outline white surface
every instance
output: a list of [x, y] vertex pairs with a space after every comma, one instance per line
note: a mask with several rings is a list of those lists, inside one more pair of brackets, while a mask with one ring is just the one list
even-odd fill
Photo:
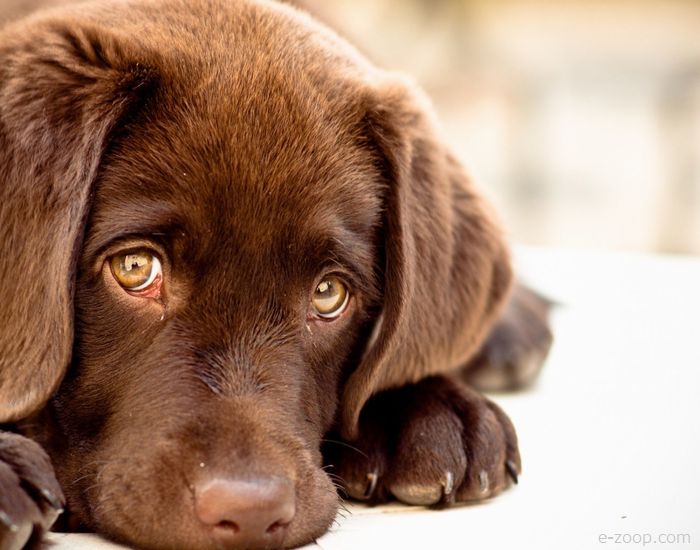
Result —
[[[528, 392], [493, 397], [511, 417], [519, 433], [524, 469], [519, 486], [486, 503], [438, 511], [396, 506], [373, 508], [353, 506], [330, 532], [308, 548], [331, 550], [367, 548], [412, 548], [507, 549], [700, 548], [700, 259], [520, 249], [517, 255], [519, 270], [526, 280], [562, 304], [554, 314], [555, 345], [537, 386]], [[55, 550], [116, 548], [93, 536], [52, 534]], [[663, 544], [642, 541], [646, 534], [654, 541], [666, 534], [689, 536], [689, 541]], [[614, 537], [621, 537], [600, 543], [600, 535]], [[629, 536], [640, 542], [625, 542]]]

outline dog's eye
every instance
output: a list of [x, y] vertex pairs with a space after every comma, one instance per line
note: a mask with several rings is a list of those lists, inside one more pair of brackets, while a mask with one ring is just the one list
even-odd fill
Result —
[[316, 314], [322, 318], [331, 319], [335, 318], [342, 314], [348, 303], [350, 294], [346, 286], [338, 277], [332, 276], [327, 276], [317, 285], [312, 297], [312, 304]]
[[111, 258], [111, 269], [114, 276], [118, 283], [126, 290], [134, 292], [142, 291], [148, 289], [156, 280], [162, 272], [160, 261], [156, 256], [147, 250], [140, 250], [116, 255]]

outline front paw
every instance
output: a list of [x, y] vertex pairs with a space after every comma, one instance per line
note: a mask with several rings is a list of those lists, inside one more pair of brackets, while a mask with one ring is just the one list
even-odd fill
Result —
[[400, 389], [389, 391], [374, 397], [363, 411], [360, 422], [360, 438], [349, 447], [344, 444], [326, 444], [327, 459], [349, 496], [356, 499], [383, 502], [393, 497], [408, 504], [429, 505], [478, 500], [495, 495], [517, 480], [521, 467], [516, 435], [510, 420], [496, 405], [477, 392], [462, 384], [443, 377], [434, 377]]
[[0, 432], [0, 550], [17, 550], [38, 547], [44, 533], [49, 529], [63, 509], [65, 500], [48, 457], [40, 446], [27, 438], [9, 432]]

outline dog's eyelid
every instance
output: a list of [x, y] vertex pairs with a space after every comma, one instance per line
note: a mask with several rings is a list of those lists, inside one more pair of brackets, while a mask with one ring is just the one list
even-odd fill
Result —
[[356, 266], [336, 260], [332, 260], [327, 263], [321, 268], [317, 270], [316, 284], [326, 277], [338, 277], [344, 281], [352, 290], [364, 291], [373, 287], [372, 281], [368, 279], [366, 275]]
[[324, 272], [327, 274], [338, 276], [346, 282], [354, 295], [360, 294], [365, 296], [374, 297], [379, 291], [377, 283], [373, 274], [369, 275], [359, 270], [353, 269], [337, 269]]
[[328, 264], [326, 268], [319, 270], [319, 274], [315, 281], [313, 289], [324, 279], [328, 277], [337, 277], [346, 284], [351, 294], [355, 296], [361, 295], [364, 296], [372, 296], [377, 293], [376, 286], [373, 280], [357, 270], [351, 269], [341, 266], [338, 263]]
[[355, 277], [355, 274], [353, 269], [348, 268], [338, 261], [333, 260], [323, 264], [321, 268], [317, 269], [317, 279], [320, 280], [328, 276], [337, 276], [342, 278], [351, 279]]
[[94, 258], [104, 258], [121, 250], [129, 248], [151, 248], [165, 258], [171, 258], [174, 245], [173, 240], [177, 240], [182, 234], [179, 225], [169, 225], [160, 224], [150, 227], [141, 225], [137, 227], [125, 227], [121, 230], [101, 231], [91, 237], [84, 247], [84, 252]]
[[100, 270], [102, 263], [114, 255], [146, 250], [151, 252], [158, 258], [161, 263], [169, 263], [172, 256], [169, 245], [156, 238], [150, 238], [149, 236], [133, 235], [118, 236], [102, 246], [92, 255], [95, 259], [96, 268]]
[[314, 289], [325, 280], [335, 278], [339, 279], [349, 290], [353, 291], [358, 285], [357, 275], [351, 270], [345, 268], [336, 263], [332, 263], [323, 268], [319, 269], [316, 277], [311, 288]]

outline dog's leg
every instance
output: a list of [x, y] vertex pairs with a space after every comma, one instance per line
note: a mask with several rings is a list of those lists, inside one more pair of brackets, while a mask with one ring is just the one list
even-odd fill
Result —
[[350, 446], [330, 441], [326, 447], [326, 459], [340, 479], [349, 496], [357, 499], [381, 502], [393, 497], [410, 504], [430, 505], [481, 499], [495, 495], [517, 479], [520, 469], [520, 459], [515, 431], [508, 417], [493, 403], [479, 393], [458, 380], [440, 376], [429, 378], [412, 385], [378, 394], [369, 401], [360, 418], [360, 438]]
[[548, 354], [553, 338], [548, 319], [552, 302], [521, 284], [517, 284], [499, 319], [479, 351], [467, 364], [461, 372], [463, 380], [481, 391], [509, 391], [523, 388], [531, 384], [537, 376]]
[[43, 534], [49, 529], [63, 509], [65, 501], [48, 456], [38, 444], [22, 436], [12, 433], [0, 431], [0, 550], [19, 550], [23, 548], [38, 548]]

